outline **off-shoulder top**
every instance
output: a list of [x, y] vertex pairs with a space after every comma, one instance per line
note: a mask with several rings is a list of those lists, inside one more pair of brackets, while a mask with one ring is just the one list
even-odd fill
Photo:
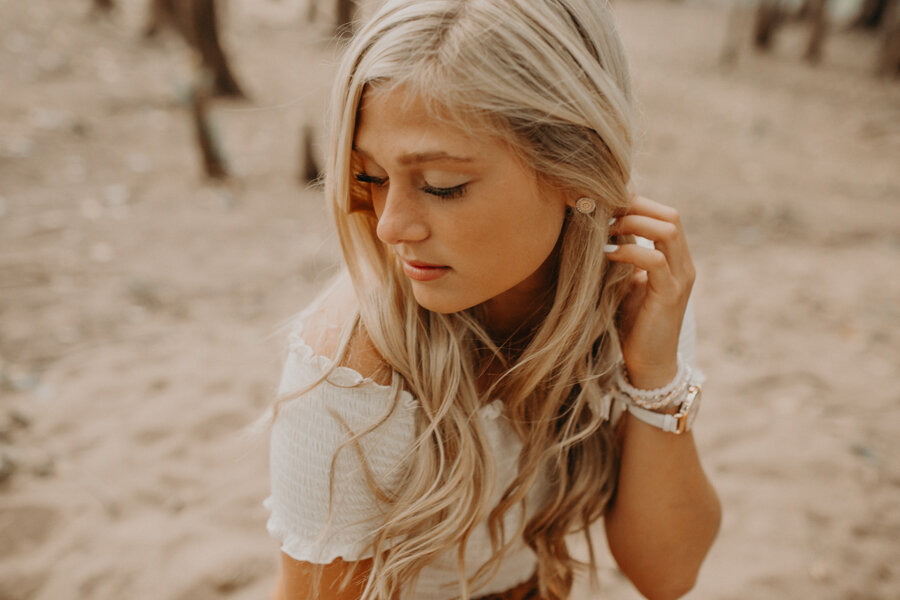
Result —
[[[378, 422], [392, 407], [392, 390], [346, 367], [336, 367], [327, 380], [295, 399], [281, 404], [270, 437], [270, 495], [262, 503], [269, 512], [267, 531], [280, 542], [282, 551], [298, 561], [327, 564], [339, 557], [349, 562], [372, 556], [365, 550], [382, 521], [382, 507], [371, 491], [357, 453], [351, 445], [340, 452], [334, 466], [333, 509], [330, 522], [328, 518], [329, 486], [332, 458], [339, 445], [350, 437], [349, 429], [356, 433]], [[387, 489], [395, 489], [403, 477], [401, 461], [415, 438], [414, 416], [419, 404], [415, 397], [404, 391], [397, 407], [381, 426], [358, 440], [372, 473]], [[477, 414], [497, 462], [498, 483], [495, 488], [495, 504], [515, 476], [517, 458], [522, 445], [503, 413], [503, 402], [496, 400], [482, 407]], [[279, 388], [279, 394], [290, 394], [313, 383], [332, 366], [330, 359], [317, 355], [303, 340], [299, 327], [289, 335], [290, 345]], [[402, 597], [420, 600], [448, 600], [458, 597], [458, 579], [455, 550], [450, 550], [424, 568], [414, 590], [407, 590]], [[536, 554], [521, 540], [505, 557], [498, 572], [476, 593], [480, 595], [502, 592], [529, 579], [536, 567]], [[479, 524], [467, 543], [467, 570], [470, 577], [490, 558], [491, 546], [486, 521]], [[547, 477], [542, 475], [528, 496], [526, 520], [542, 505], [549, 490]], [[693, 321], [689, 311], [681, 336], [680, 351], [685, 359], [693, 361]], [[520, 504], [506, 512], [506, 531], [517, 531], [522, 508]], [[624, 408], [614, 400], [610, 417], [615, 422]]]

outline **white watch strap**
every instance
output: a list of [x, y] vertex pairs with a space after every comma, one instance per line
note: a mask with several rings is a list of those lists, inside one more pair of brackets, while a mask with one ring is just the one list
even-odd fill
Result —
[[650, 425], [661, 429], [666, 432], [674, 433], [678, 431], [678, 420], [673, 414], [661, 413], [648, 410], [640, 407], [628, 401], [627, 408], [629, 413], [639, 420]]

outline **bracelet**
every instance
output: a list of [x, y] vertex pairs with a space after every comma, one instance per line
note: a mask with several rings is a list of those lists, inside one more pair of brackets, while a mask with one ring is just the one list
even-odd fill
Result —
[[648, 390], [638, 389], [629, 383], [624, 362], [618, 363], [616, 371], [616, 382], [619, 390], [627, 396], [631, 403], [648, 410], [658, 410], [681, 403], [688, 390], [692, 375], [692, 369], [686, 365], [679, 354], [677, 360], [678, 370], [672, 381], [664, 387]]

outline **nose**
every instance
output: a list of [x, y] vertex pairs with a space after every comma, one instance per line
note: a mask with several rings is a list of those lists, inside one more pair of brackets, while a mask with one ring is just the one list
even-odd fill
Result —
[[413, 194], [399, 189], [395, 186], [389, 189], [386, 195], [382, 207], [376, 199], [374, 208], [378, 219], [376, 230], [376, 235], [382, 242], [392, 245], [421, 241], [429, 237], [429, 228], [421, 206]]

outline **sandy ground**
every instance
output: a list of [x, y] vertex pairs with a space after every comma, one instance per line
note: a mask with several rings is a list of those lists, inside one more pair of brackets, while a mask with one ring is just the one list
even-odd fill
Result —
[[[0, 478], [0, 600], [267, 598], [276, 569], [277, 545], [266, 535], [262, 500], [268, 492], [267, 442], [242, 430], [272, 400], [284, 341], [277, 329], [336, 267], [339, 257], [320, 193], [297, 184], [298, 128], [305, 122], [321, 128], [334, 51], [323, 27], [306, 25], [297, 2], [232, 2], [226, 35], [237, 74], [253, 97], [251, 102], [217, 104], [215, 119], [235, 177], [227, 184], [209, 184], [201, 178], [182, 98], [191, 64], [177, 39], [149, 45], [139, 38], [144, 2], [128, 0], [113, 20], [89, 20], [84, 2], [0, 0]], [[799, 61], [801, 34], [787, 31], [771, 57], [743, 54], [732, 69], [718, 67], [727, 14], [715, 4], [621, 1], [617, 7], [642, 109], [643, 140], [637, 167], [641, 192], [682, 209], [700, 274], [694, 294], [699, 324], [699, 361], [709, 378], [696, 438], [725, 507], [723, 528], [692, 599], [892, 599], [900, 596], [900, 376], [900, 85], [870, 77], [874, 44], [869, 38], [841, 33], [830, 40], [822, 66], [812, 70]], [[603, 590], [579, 596], [625, 600], [639, 597], [609, 565], [602, 570]]]

